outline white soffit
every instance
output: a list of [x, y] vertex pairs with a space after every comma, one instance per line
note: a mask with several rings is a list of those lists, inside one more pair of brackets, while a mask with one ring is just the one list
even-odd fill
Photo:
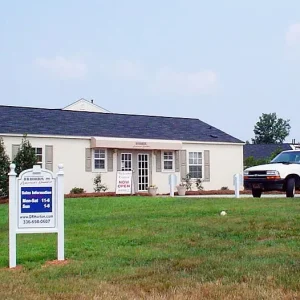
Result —
[[91, 148], [104, 148], [127, 149], [133, 149], [156, 150], [181, 150], [182, 148], [182, 143], [178, 141], [168, 141], [150, 140], [128, 139], [105, 139], [97, 137], [92, 137], [91, 140]]

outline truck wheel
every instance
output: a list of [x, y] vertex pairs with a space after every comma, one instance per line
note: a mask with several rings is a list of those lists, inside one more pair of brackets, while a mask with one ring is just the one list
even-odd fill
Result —
[[295, 180], [294, 178], [290, 178], [287, 180], [286, 189], [286, 197], [294, 197], [295, 193]]
[[260, 198], [262, 193], [262, 190], [260, 189], [252, 189], [252, 193], [253, 197], [258, 198]]

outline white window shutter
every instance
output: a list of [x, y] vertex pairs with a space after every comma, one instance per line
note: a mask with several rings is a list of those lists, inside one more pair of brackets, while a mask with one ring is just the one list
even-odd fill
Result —
[[53, 146], [51, 145], [46, 145], [45, 148], [45, 169], [52, 171], [53, 171]]
[[107, 149], [107, 171], [109, 172], [113, 172], [113, 149]]
[[12, 147], [12, 155], [11, 160], [12, 162], [15, 158], [19, 150], [20, 146], [21, 145], [15, 144], [13, 144]]
[[210, 180], [210, 151], [208, 150], [204, 150], [204, 179], [203, 181], [209, 182]]
[[87, 172], [91, 172], [92, 170], [92, 149], [90, 148], [86, 148], [85, 151], [85, 171]]
[[180, 150], [180, 172], [181, 178], [185, 178], [187, 174], [187, 166], [186, 161], [187, 159], [186, 154], [187, 156], [187, 151], [185, 150]]
[[175, 172], [180, 172], [180, 162], [179, 155], [179, 151], [177, 151], [179, 150], [175, 151]]
[[160, 172], [162, 171], [161, 164], [161, 151], [156, 151], [156, 172]]

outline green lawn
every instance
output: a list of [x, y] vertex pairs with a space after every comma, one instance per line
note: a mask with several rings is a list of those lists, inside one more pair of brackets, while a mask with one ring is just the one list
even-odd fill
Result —
[[[97, 198], [65, 199], [65, 253], [68, 263], [63, 265], [49, 265], [45, 263], [56, 259], [56, 234], [17, 235], [17, 264], [22, 267], [15, 270], [8, 269], [8, 204], [0, 205], [0, 299], [201, 299], [277, 299], [300, 299], [300, 199], [275, 199], [265, 198], [217, 199], [134, 197], [114, 197], [110, 198]], [[218, 214], [222, 210], [226, 210], [229, 214], [223, 217]]]

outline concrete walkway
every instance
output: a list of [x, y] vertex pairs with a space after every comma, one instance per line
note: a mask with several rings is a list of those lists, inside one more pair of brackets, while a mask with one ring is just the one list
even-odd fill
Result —
[[[177, 195], [174, 197], [189, 198], [235, 198], [235, 196], [234, 194], [228, 195], [229, 194], [222, 195], [216, 194], [218, 195], [193, 195], [177, 196]], [[261, 198], [286, 198], [285, 194], [262, 194]], [[239, 198], [252, 198], [254, 197], [250, 194], [240, 194]], [[300, 198], [300, 194], [296, 194], [295, 197], [296, 198]]]

